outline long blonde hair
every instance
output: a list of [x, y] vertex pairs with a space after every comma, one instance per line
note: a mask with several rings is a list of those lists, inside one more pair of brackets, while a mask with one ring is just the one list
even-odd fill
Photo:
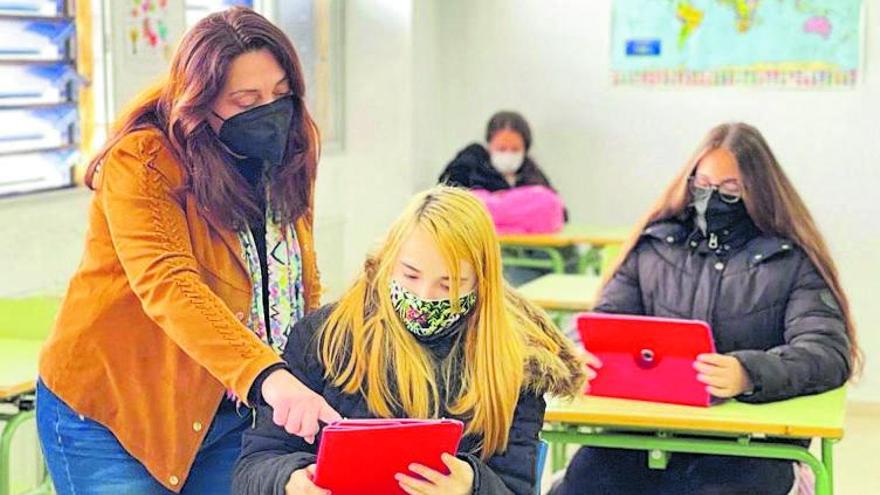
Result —
[[[484, 458], [505, 450], [516, 404], [524, 381], [524, 364], [529, 351], [526, 346], [537, 344], [558, 352], [560, 346], [545, 333], [548, 324], [543, 313], [526, 304], [507, 287], [502, 277], [500, 251], [493, 223], [482, 204], [467, 191], [444, 186], [438, 186], [415, 196], [391, 228], [384, 242], [375, 254], [369, 257], [361, 274], [340, 300], [319, 335], [319, 347], [327, 378], [348, 394], [362, 393], [372, 413], [387, 418], [401, 410], [407, 417], [437, 417], [443, 405], [451, 415], [468, 418], [466, 433], [482, 435], [481, 451]], [[449, 390], [448, 399], [441, 397], [431, 355], [405, 328], [392, 307], [388, 286], [401, 246], [416, 228], [424, 229], [435, 241], [450, 270], [451, 301], [457, 305], [461, 262], [467, 262], [474, 268], [476, 282], [476, 304], [453, 353], [461, 351], [461, 369], [452, 369], [453, 359], [447, 359], [442, 372], [447, 380], [457, 371], [461, 386]]]
[[837, 270], [825, 241], [803, 201], [782, 169], [764, 138], [756, 128], [744, 123], [726, 123], [712, 129], [697, 150], [639, 222], [631, 237], [624, 244], [617, 259], [606, 273], [603, 288], [637, 244], [643, 230], [650, 224], [658, 221], [684, 217], [690, 198], [688, 182], [703, 157], [713, 150], [726, 148], [736, 159], [743, 182], [743, 200], [750, 217], [762, 233], [790, 239], [805, 252], [832, 292], [841, 310], [851, 345], [851, 356], [853, 360], [852, 375], [858, 376], [863, 361], [847, 297], [841, 286]]

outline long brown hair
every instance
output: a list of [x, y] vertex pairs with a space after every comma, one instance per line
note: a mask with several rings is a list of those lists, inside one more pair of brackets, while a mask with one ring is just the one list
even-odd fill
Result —
[[853, 360], [853, 376], [858, 375], [863, 359], [857, 341], [855, 327], [846, 295], [841, 286], [837, 270], [825, 241], [806, 206], [777, 161], [768, 144], [757, 129], [745, 123], [726, 123], [712, 129], [697, 150], [640, 221], [630, 237], [624, 244], [617, 259], [606, 273], [603, 288], [637, 244], [643, 230], [652, 223], [675, 218], [683, 218], [691, 201], [688, 182], [702, 158], [715, 149], [725, 149], [734, 155], [742, 178], [743, 200], [750, 217], [762, 233], [781, 237], [791, 240], [805, 252], [831, 290], [840, 308], [851, 344], [851, 352]]
[[110, 150], [126, 135], [138, 129], [155, 128], [163, 133], [172, 151], [184, 166], [187, 173], [187, 187], [193, 192], [199, 205], [230, 228], [238, 228], [263, 215], [258, 198], [245, 181], [231, 166], [233, 159], [217, 138], [207, 121], [212, 105], [222, 89], [229, 68], [235, 58], [243, 53], [263, 49], [270, 51], [287, 76], [295, 106], [286, 153], [281, 166], [271, 168], [269, 174], [269, 193], [272, 209], [280, 221], [291, 222], [303, 215], [310, 215], [319, 149], [317, 129], [304, 104], [305, 87], [300, 61], [288, 37], [264, 17], [247, 8], [235, 7], [207, 16], [185, 34], [174, 54], [169, 73], [157, 84], [139, 95], [128, 107], [116, 124], [108, 141], [90, 162], [85, 177], [86, 184], [92, 188], [96, 169]]

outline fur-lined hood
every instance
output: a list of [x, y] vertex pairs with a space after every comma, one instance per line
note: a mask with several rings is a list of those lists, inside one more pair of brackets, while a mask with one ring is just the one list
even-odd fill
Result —
[[531, 321], [536, 322], [555, 345], [556, 349], [549, 348], [544, 344], [533, 342], [529, 342], [525, 367], [524, 388], [540, 394], [548, 394], [564, 397], [572, 397], [581, 393], [585, 384], [585, 373], [584, 362], [576, 350], [574, 345], [552, 322], [546, 313], [518, 295], [512, 295], [521, 305], [525, 310]]

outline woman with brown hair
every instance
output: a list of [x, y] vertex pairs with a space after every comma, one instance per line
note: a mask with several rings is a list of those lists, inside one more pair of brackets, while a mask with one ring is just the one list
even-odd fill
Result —
[[319, 134], [305, 107], [302, 69], [290, 40], [279, 29], [251, 10], [236, 8], [208, 16], [187, 32], [174, 56], [168, 76], [133, 102], [106, 144], [89, 166], [86, 183], [94, 190], [84, 257], [70, 284], [53, 332], [42, 353], [37, 394], [37, 430], [57, 493], [229, 493], [232, 468], [241, 448], [241, 434], [253, 421], [248, 408], [258, 397], [271, 406], [274, 422], [312, 442], [320, 421], [332, 421], [340, 416], [293, 376], [279, 356], [294, 323], [319, 306], [320, 290], [312, 238], [313, 198]]
[[[828, 249], [809, 212], [758, 130], [748, 125], [739, 123], [718, 125], [640, 223], [605, 284], [596, 311], [704, 320], [711, 325], [718, 353], [701, 355], [693, 365], [712, 396], [754, 403], [775, 401], [822, 392], [841, 386], [859, 367], [861, 360], [849, 307]], [[715, 494], [743, 493], [786, 494], [793, 488], [794, 471], [789, 461], [683, 454], [673, 454], [666, 470], [649, 470], [645, 452], [583, 447], [574, 457], [561, 483], [552, 490], [554, 495], [581, 493], [650, 494], [710, 493]], [[600, 367], [587, 374], [602, 373]]]

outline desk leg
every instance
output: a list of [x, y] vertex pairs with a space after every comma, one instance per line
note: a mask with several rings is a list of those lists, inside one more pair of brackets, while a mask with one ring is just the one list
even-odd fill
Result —
[[21, 411], [14, 415], [0, 417], [7, 422], [0, 437], [0, 495], [9, 495], [10, 487], [10, 470], [12, 441], [15, 433], [23, 423], [34, 418], [35, 413], [32, 411]]
[[589, 268], [593, 268], [596, 275], [600, 275], [602, 264], [602, 257], [601, 248], [593, 246], [588, 246], [583, 252], [579, 253], [576, 273], [581, 274], [586, 274]]
[[551, 443], [551, 463], [552, 473], [558, 472], [566, 467], [566, 444], [558, 442]]
[[560, 274], [565, 273], [565, 261], [562, 255], [559, 250], [552, 248], [547, 248], [542, 250], [549, 256], [553, 272]]
[[[548, 269], [555, 273], [565, 273], [565, 261], [559, 250], [555, 248], [545, 247], [536, 247], [504, 246], [502, 254], [502, 262], [504, 266], [512, 266], [543, 269]], [[533, 258], [526, 255], [527, 250], [546, 254], [547, 258]]]
[[833, 491], [833, 445], [835, 440], [823, 438], [822, 441], [822, 462], [828, 474], [828, 482]]

